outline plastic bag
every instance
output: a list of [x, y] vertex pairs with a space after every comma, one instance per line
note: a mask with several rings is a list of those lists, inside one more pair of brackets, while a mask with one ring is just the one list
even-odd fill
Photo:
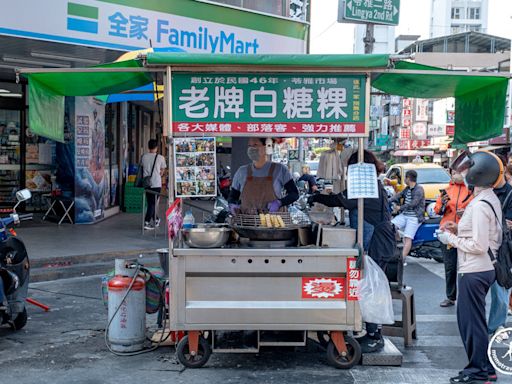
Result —
[[364, 269], [363, 278], [359, 281], [358, 288], [358, 297], [363, 321], [378, 324], [394, 324], [394, 316], [391, 293], [388, 280], [384, 272], [370, 256], [364, 254]]

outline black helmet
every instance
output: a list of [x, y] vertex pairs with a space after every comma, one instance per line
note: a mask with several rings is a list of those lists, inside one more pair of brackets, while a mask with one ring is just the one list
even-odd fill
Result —
[[483, 187], [496, 187], [501, 181], [503, 177], [504, 169], [502, 162], [496, 155], [490, 152], [481, 150], [471, 154], [467, 150], [460, 155], [459, 155], [450, 168], [460, 173], [467, 171], [465, 175], [465, 180], [470, 186]]

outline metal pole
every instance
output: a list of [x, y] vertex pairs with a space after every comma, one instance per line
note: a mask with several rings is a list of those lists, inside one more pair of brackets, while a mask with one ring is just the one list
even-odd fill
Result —
[[[367, 73], [365, 84], [365, 134], [369, 133], [370, 103], [371, 81], [370, 73]], [[358, 201], [358, 210], [357, 241], [360, 246], [363, 247], [364, 213], [364, 199], [360, 198]], [[364, 138], [360, 137], [358, 140], [358, 162], [360, 163], [364, 162]]]
[[[168, 148], [168, 192], [169, 196], [168, 201], [168, 206], [173, 203], [175, 194], [174, 187], [174, 167], [173, 156], [174, 158], [173, 150], [172, 127], [172, 108], [171, 85], [171, 80], [172, 74], [170, 65], [166, 69], [164, 85], [164, 101], [163, 99], [164, 107], [163, 123], [164, 135], [168, 138], [167, 142], [169, 147]], [[169, 257], [172, 257], [173, 253], [173, 240], [169, 237]], [[167, 217], [166, 219], [166, 228], [167, 226]]]

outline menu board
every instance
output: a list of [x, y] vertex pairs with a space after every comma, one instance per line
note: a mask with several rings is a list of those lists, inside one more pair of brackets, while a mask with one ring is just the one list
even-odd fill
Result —
[[175, 181], [175, 190], [176, 197], [211, 197], [217, 195], [216, 180], [216, 142], [214, 137], [198, 137], [196, 138], [178, 138], [174, 140]]
[[378, 186], [376, 169], [373, 164], [365, 163], [360, 163], [356, 164], [353, 164], [348, 167], [347, 188], [347, 199], [368, 198], [378, 198]]

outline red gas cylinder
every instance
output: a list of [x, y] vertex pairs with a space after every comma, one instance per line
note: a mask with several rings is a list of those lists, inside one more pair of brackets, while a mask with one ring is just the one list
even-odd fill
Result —
[[[145, 321], [146, 314], [145, 309], [146, 304], [145, 283], [143, 278], [138, 276], [133, 280], [134, 270], [120, 271], [119, 272], [116, 259], [116, 276], [109, 281], [108, 286], [108, 316], [109, 320], [108, 337], [112, 350], [120, 352], [129, 352], [141, 350], [144, 348], [146, 326]], [[131, 273], [133, 276], [126, 276]]]

